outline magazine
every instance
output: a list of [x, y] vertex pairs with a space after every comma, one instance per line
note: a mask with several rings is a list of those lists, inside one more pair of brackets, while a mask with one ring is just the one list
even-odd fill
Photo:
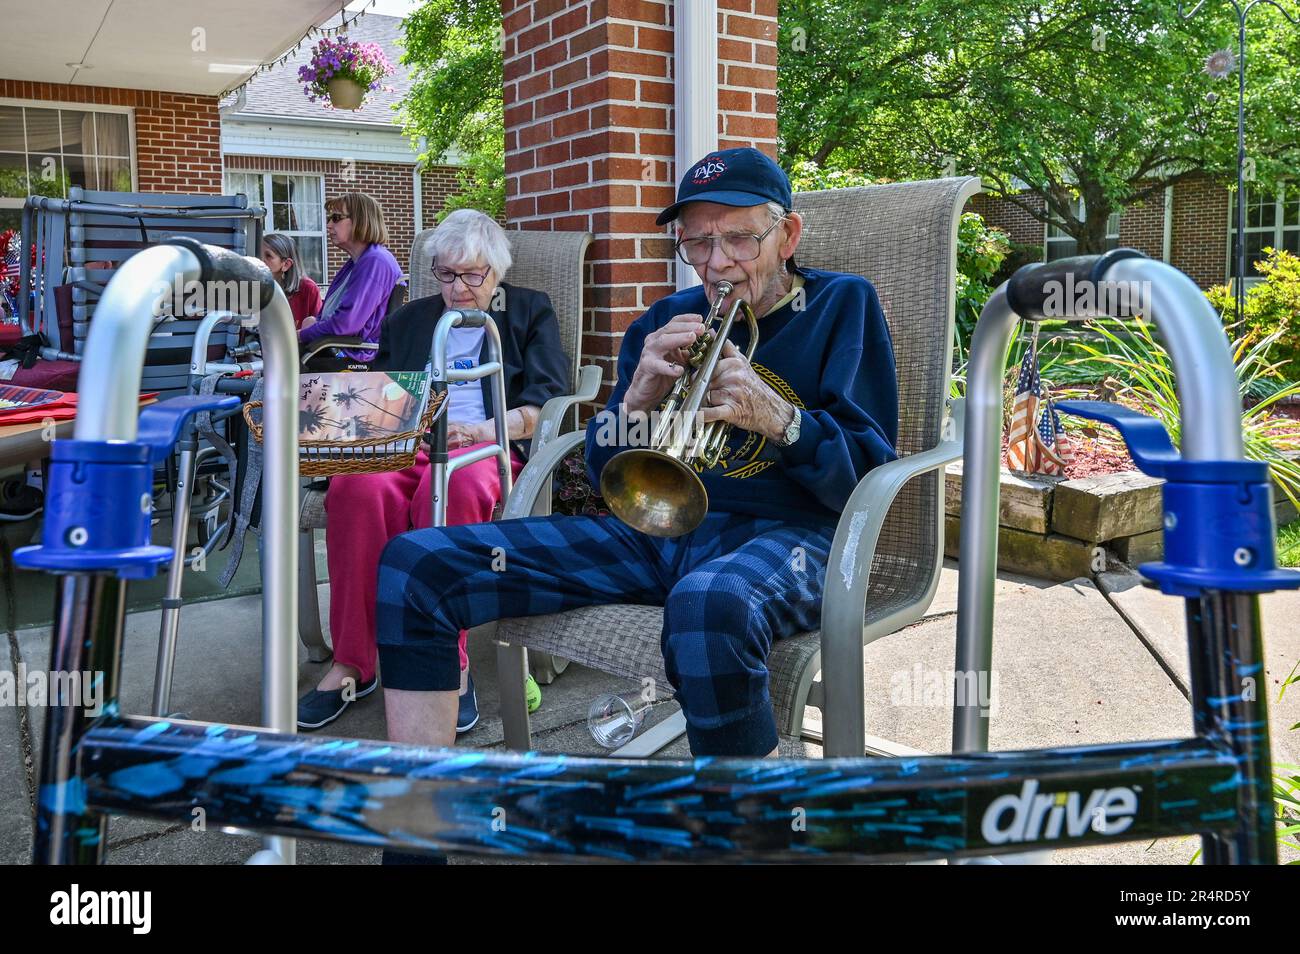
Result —
[[[415, 430], [428, 405], [430, 390], [430, 372], [387, 371], [304, 373], [300, 378], [299, 441], [355, 441], [384, 439]], [[409, 438], [390, 448], [394, 452], [409, 452], [414, 448]]]

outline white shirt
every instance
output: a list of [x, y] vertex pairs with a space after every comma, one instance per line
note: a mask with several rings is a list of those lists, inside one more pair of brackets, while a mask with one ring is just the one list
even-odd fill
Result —
[[[475, 424], [486, 420], [486, 412], [482, 395], [482, 379], [467, 381], [454, 381], [449, 384], [447, 419], [449, 423], [464, 424]], [[477, 367], [484, 340], [485, 328], [452, 328], [448, 335], [447, 352], [447, 370], [458, 369], [471, 369]]]

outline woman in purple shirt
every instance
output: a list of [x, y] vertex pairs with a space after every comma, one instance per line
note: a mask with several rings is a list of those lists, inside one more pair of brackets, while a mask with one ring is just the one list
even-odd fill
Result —
[[[363, 193], [353, 192], [326, 201], [327, 233], [330, 243], [346, 253], [349, 259], [333, 278], [316, 322], [304, 321], [299, 333], [300, 345], [305, 346], [319, 338], [329, 336], [358, 337], [367, 342], [377, 342], [389, 299], [401, 276], [401, 268], [385, 244], [388, 239], [381, 208], [373, 198]], [[353, 362], [369, 360], [373, 353], [346, 349], [327, 349], [312, 360], [310, 368], [320, 371], [341, 370]]]

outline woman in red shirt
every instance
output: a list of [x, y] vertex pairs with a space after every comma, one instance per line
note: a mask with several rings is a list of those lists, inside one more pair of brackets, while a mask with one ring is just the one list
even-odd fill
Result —
[[312, 278], [302, 272], [298, 266], [296, 246], [292, 238], [280, 233], [269, 233], [263, 236], [261, 257], [283, 289], [291, 309], [296, 330], [300, 329], [305, 318], [319, 316], [322, 305], [322, 298], [319, 288]]

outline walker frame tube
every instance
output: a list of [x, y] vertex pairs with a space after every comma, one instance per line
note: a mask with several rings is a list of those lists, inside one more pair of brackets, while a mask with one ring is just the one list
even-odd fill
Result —
[[[1263, 671], [1257, 592], [1300, 585], [1300, 576], [1272, 570], [1269, 550], [1256, 568], [1226, 569], [1212, 560], [1204, 576], [1221, 582], [1187, 589], [1194, 737], [1185, 739], [1020, 751], [885, 759], [636, 761], [418, 747], [380, 742], [294, 736], [268, 730], [119, 715], [117, 672], [125, 604], [120, 582], [101, 575], [68, 577], [60, 583], [54, 667], [76, 671], [88, 656], [106, 673], [107, 711], [95, 723], [75, 704], [52, 710], [42, 781], [36, 860], [70, 862], [102, 860], [104, 812], [189, 821], [198, 807], [215, 826], [407, 849], [521, 856], [587, 856], [628, 861], [745, 858], [760, 860], [891, 859], [980, 856], [1194, 833], [1203, 835], [1206, 863], [1276, 863], [1266, 698], [1241, 687]], [[975, 392], [986, 391], [1009, 336], [1012, 318], [1004, 285], [985, 311], [998, 316], [977, 339]], [[996, 516], [996, 436], [977, 399], [975, 426], [967, 432], [982, 466], [992, 460], [992, 514]], [[282, 653], [293, 648], [292, 598], [265, 620]], [[1205, 340], [1205, 364], [1192, 368], [1193, 379], [1227, 357], [1226, 341]], [[972, 588], [964, 581], [967, 649], [982, 650], [992, 633], [970, 634]], [[1218, 470], [1249, 471], [1231, 459], [1187, 465], [1213, 484]], [[292, 532], [271, 525], [267, 544], [282, 543], [292, 587]], [[268, 451], [282, 432], [287, 449], [296, 450], [296, 431], [286, 419], [275, 432], [268, 413]], [[1204, 454], [1234, 450], [1231, 436], [1217, 435], [1198, 444]], [[1181, 586], [1201, 572], [1201, 564], [1166, 562], [1166, 579], [1184, 569]], [[989, 565], [966, 564], [972, 580], [992, 574], [996, 535]], [[1268, 550], [1273, 540], [1256, 529], [1251, 541]], [[277, 515], [278, 499], [264, 508], [269, 520]], [[962, 560], [981, 556], [963, 543]], [[282, 343], [273, 339], [271, 356], [280, 359]]]
[[81, 746], [85, 799], [97, 809], [186, 822], [201, 807], [209, 825], [396, 848], [529, 857], [581, 856], [637, 861], [876, 859], [887, 860], [975, 856], [1205, 832], [1230, 840], [1237, 825], [1235, 781], [1241, 768], [1223, 746], [1203, 738], [1036, 751], [889, 759], [640, 761], [426, 748], [311, 736], [288, 738], [257, 730], [137, 717], [106, 719], [88, 731]]
[[[447, 446], [448, 408], [440, 413], [434, 425], [434, 439], [430, 457], [433, 468], [431, 517], [434, 527], [445, 527], [450, 478], [456, 470], [491, 457], [497, 458], [501, 505], [509, 498], [513, 483], [508, 432], [504, 368], [499, 330], [490, 315], [480, 310], [448, 310], [438, 320], [431, 347], [431, 387], [434, 395], [447, 392], [450, 384], [492, 378], [493, 412], [496, 442], [451, 459]], [[447, 340], [452, 329], [459, 327], [484, 327], [487, 344], [487, 360], [476, 367], [468, 369], [447, 369], [446, 364]], [[450, 393], [443, 399], [450, 401]]]
[[[296, 656], [297, 410], [298, 375], [297, 342], [287, 298], [271, 280], [271, 295], [259, 313], [265, 355], [265, 477], [263, 485], [264, 553], [262, 618], [264, 671], [262, 705], [264, 723], [272, 732], [295, 733]], [[81, 389], [98, 397], [78, 410], [73, 441], [134, 444], [137, 437], [138, 393], [152, 320], [177, 275], [186, 283], [203, 280], [203, 265], [190, 239], [148, 248], [124, 262], [106, 287], [87, 341], [81, 375]], [[38, 802], [34, 856], [39, 862], [100, 861], [105, 847], [104, 827], [87, 812], [76, 773], [81, 741], [90, 718], [77, 699], [65, 707], [50, 707]], [[121, 633], [125, 616], [125, 583], [110, 572], [68, 573], [60, 582], [56, 598], [56, 637], [52, 650], [52, 671], [104, 673], [107, 712], [116, 712]], [[224, 267], [233, 262], [245, 270], [234, 277], [254, 281], [261, 263], [209, 247]], [[276, 837], [267, 843], [286, 863], [294, 860], [294, 843]]]
[[[187, 549], [187, 535], [197, 471], [198, 439], [192, 423], [182, 432], [172, 515], [172, 558], [168, 565], [166, 588], [161, 607], [159, 654], [157, 658], [152, 711], [155, 716], [165, 716], [169, 710], [176, 647], [178, 640], [184, 570], [190, 561]], [[191, 387], [209, 371], [224, 372], [242, 370], [238, 365], [207, 363], [206, 352], [212, 331], [217, 324], [241, 320], [241, 316], [231, 312], [214, 311], [206, 315], [196, 330], [191, 359]], [[218, 541], [214, 537], [203, 551], [204, 559]], [[255, 370], [263, 370], [258, 361]]]
[[[1008, 299], [1010, 280], [998, 288], [986, 304], [975, 327], [967, 371], [965, 460], [963, 470], [956, 662], [957, 679], [971, 673], [986, 680], [992, 667], [992, 642], [998, 538], [1003, 389], [1006, 353], [1020, 319]], [[1187, 460], [1238, 461], [1244, 458], [1239, 414], [1234, 401], [1222, 400], [1225, 394], [1237, 395], [1236, 376], [1221, 323], [1205, 296], [1188, 277], [1170, 265], [1141, 257], [1118, 257], [1113, 253], [1099, 262], [1103, 269], [1095, 281], [1149, 292], [1149, 309], [1171, 356], [1181, 411], [1182, 457]], [[988, 750], [988, 709], [958, 693], [952, 736], [954, 753]], [[1074, 314], [1073, 307], [1053, 318], [1086, 320], [1096, 313]], [[1058, 274], [1066, 276], [1069, 268], [1062, 266]], [[1072, 289], [1072, 280], [1060, 284]]]

